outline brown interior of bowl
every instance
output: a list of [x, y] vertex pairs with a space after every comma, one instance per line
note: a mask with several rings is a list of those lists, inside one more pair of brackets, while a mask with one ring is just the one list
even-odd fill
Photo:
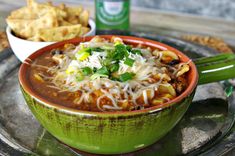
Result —
[[[197, 84], [198, 79], [198, 75], [197, 70], [195, 65], [192, 61], [189, 63], [190, 69], [190, 70], [187, 74], [188, 86], [186, 90], [180, 95], [164, 104], [155, 106], [141, 110], [130, 111], [110, 112], [91, 112], [74, 109], [62, 106], [52, 102], [40, 96], [39, 95], [38, 93], [33, 90], [30, 83], [27, 75], [29, 70], [31, 61], [34, 61], [37, 57], [46, 52], [50, 52], [50, 50], [60, 47], [67, 43], [78, 44], [81, 42], [83, 42], [91, 40], [94, 36], [90, 36], [88, 37], [83, 37], [64, 41], [53, 44], [40, 49], [28, 57], [25, 62], [21, 65], [19, 72], [19, 81], [24, 90], [32, 96], [37, 99], [44, 103], [46, 105], [50, 107], [54, 107], [60, 109], [68, 110], [72, 113], [77, 112], [82, 113], [82, 112], [86, 113], [95, 114], [105, 114], [116, 113], [121, 114], [126, 113], [128, 114], [133, 112], [134, 113], [140, 113], [160, 110], [178, 102], [192, 93], [195, 88]], [[142, 38], [133, 37], [129, 36], [121, 36], [115, 35], [116, 36], [122, 38], [123, 40], [126, 44], [130, 44], [134, 46], [141, 44], [147, 47], [151, 47], [152, 49], [169, 50], [174, 52], [179, 56], [181, 61], [184, 62], [188, 62], [191, 60], [185, 55], [181, 52], [173, 48], [162, 43]], [[100, 37], [102, 37], [106, 39], [111, 39], [112, 35], [100, 35]]]

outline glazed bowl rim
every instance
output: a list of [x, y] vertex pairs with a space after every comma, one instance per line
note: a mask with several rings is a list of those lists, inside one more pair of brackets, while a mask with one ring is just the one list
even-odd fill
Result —
[[98, 35], [98, 36], [110, 39], [112, 36], [116, 36], [121, 38], [125, 41], [131, 42], [132, 44], [136, 43], [140, 43], [140, 42], [147, 45], [153, 45], [158, 48], [168, 50], [170, 50], [177, 53], [180, 57], [185, 57], [183, 58], [190, 62], [189, 63], [190, 69], [192, 73], [191, 83], [189, 84], [187, 88], [182, 94], [171, 100], [167, 102], [160, 105], [155, 106], [143, 109], [143, 110], [126, 111], [108, 112], [96, 112], [80, 110], [63, 106], [55, 103], [44, 98], [37, 94], [35, 90], [33, 90], [30, 86], [30, 84], [26, 77], [24, 73], [26, 72], [30, 62], [31, 61], [35, 59], [42, 54], [48, 51], [49, 50], [62, 46], [67, 43], [72, 43], [77, 44], [81, 42], [88, 41], [94, 37], [95, 36], [91, 36], [76, 38], [68, 40], [57, 42], [53, 44], [44, 47], [31, 54], [21, 65], [20, 67], [18, 76], [20, 85], [23, 89], [25, 92], [45, 106], [56, 109], [62, 112], [72, 114], [83, 114], [93, 116], [105, 116], [114, 115], [121, 116], [126, 115], [145, 114], [157, 112], [167, 108], [176, 104], [183, 100], [185, 98], [191, 95], [196, 87], [198, 82], [198, 74], [196, 66], [190, 58], [178, 50], [165, 44], [155, 41], [143, 38], [137, 37], [117, 35]]

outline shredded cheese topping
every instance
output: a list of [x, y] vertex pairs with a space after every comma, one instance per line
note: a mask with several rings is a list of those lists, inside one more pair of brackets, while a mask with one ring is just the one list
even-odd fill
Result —
[[[96, 103], [97, 108], [101, 111], [117, 111], [125, 109], [127, 103], [129, 103], [133, 109], [137, 109], [137, 106], [149, 105], [154, 103], [154, 98], [159, 94], [169, 94], [168, 97], [161, 97], [163, 101], [169, 101], [171, 98], [176, 96], [176, 92], [170, 81], [176, 77], [177, 73], [182, 72], [182, 68], [190, 62], [176, 64], [173, 66], [163, 62], [168, 59], [168, 62], [180, 59], [178, 58], [171, 58], [177, 54], [172, 55], [171, 52], [156, 50], [153, 52], [145, 48], [129, 47], [123, 43], [120, 38], [114, 38], [113, 42], [99, 38], [95, 38], [88, 42], [81, 43], [71, 50], [67, 50], [62, 54], [54, 54], [52, 58], [58, 65], [48, 68], [48, 72], [52, 73], [53, 77], [51, 78], [45, 76], [41, 74], [43, 78], [51, 82], [53, 85], [48, 87], [56, 88], [61, 91], [67, 91], [74, 92], [78, 91], [82, 93], [80, 97], [77, 97], [73, 102], [80, 106], [83, 103]], [[94, 102], [91, 97], [98, 91], [99, 94]], [[189, 71], [184, 69], [183, 74]], [[35, 66], [40, 66], [36, 62]]]

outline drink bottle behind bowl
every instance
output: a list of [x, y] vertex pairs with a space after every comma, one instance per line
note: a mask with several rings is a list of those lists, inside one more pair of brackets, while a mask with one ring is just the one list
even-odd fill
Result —
[[98, 31], [101, 30], [128, 30], [129, 28], [129, 22], [130, 4], [130, 0], [97, 0], [95, 1], [96, 19], [96, 26]]

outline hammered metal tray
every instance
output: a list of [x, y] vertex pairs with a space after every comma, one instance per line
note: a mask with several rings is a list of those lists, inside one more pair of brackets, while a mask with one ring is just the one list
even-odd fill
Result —
[[[230, 132], [234, 122], [235, 103], [231, 85], [226, 81], [224, 82], [214, 83], [198, 86], [194, 100], [189, 109], [177, 126], [158, 142], [146, 148], [136, 152], [122, 155], [135, 156], [144, 156], [185, 155], [221, 155], [233, 147], [233, 133], [228, 133]], [[40, 125], [29, 110], [20, 91], [17, 77], [18, 75], [19, 62], [13, 54], [0, 63], [0, 136], [0, 151], [2, 155], [23, 155], [58, 156], [93, 155], [83, 152], [74, 150], [61, 143], [57, 140], [44, 129]], [[153, 39], [170, 45], [179, 49], [192, 58], [215, 55], [217, 52], [208, 48], [183, 41], [178, 39], [151, 34], [146, 34], [135, 32], [129, 32], [129, 35], [133, 35]]]

